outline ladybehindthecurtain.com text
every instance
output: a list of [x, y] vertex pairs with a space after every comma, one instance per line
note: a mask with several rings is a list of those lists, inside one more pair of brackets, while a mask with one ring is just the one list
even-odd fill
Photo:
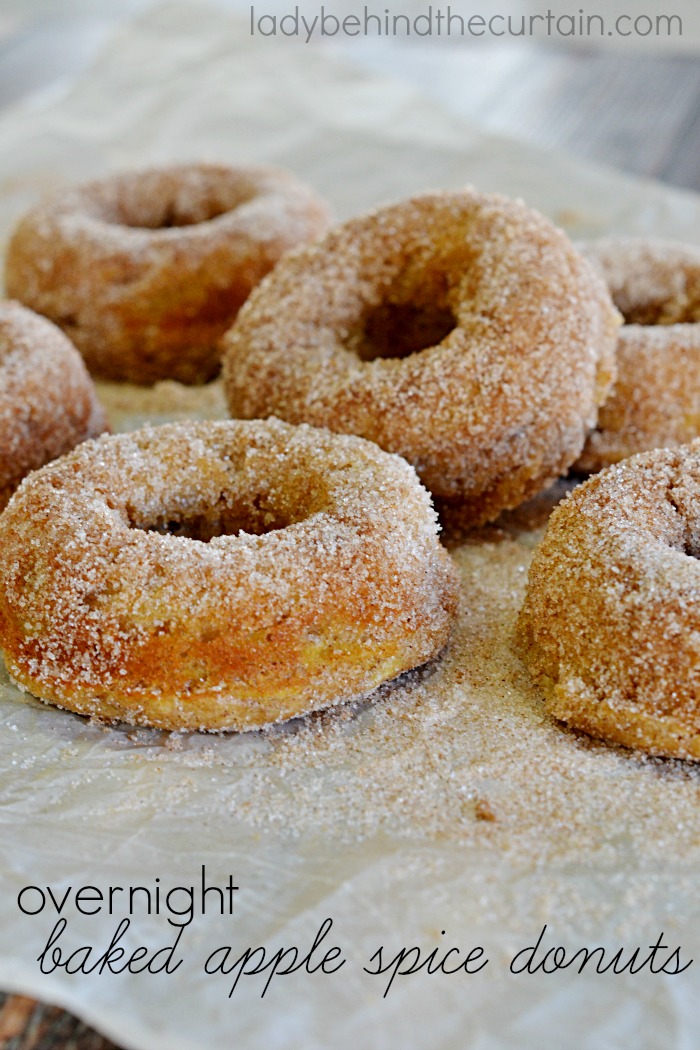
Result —
[[333, 14], [322, 6], [314, 13], [295, 7], [286, 13], [274, 15], [252, 5], [250, 9], [250, 32], [252, 36], [300, 38], [308, 44], [315, 38], [341, 36], [345, 37], [400, 36], [469, 38], [490, 37], [558, 37], [562, 38], [647, 37], [681, 38], [683, 34], [683, 19], [677, 14], [640, 15], [626, 14], [609, 20], [602, 14], [587, 13], [582, 7], [575, 13], [557, 14], [549, 10], [544, 14], [502, 15], [462, 14], [450, 7], [428, 6], [423, 13], [410, 15], [386, 8], [378, 12], [365, 5], [361, 13]]

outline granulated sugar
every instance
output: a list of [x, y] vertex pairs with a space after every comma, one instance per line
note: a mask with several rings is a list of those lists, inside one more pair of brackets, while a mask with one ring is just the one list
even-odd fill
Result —
[[634, 854], [641, 864], [682, 856], [690, 872], [700, 853], [700, 772], [695, 765], [655, 759], [593, 741], [563, 728], [546, 715], [542, 700], [514, 651], [513, 625], [523, 597], [531, 546], [538, 533], [508, 528], [452, 550], [462, 575], [461, 613], [450, 644], [440, 660], [382, 689], [365, 705], [354, 704], [267, 731], [245, 755], [223, 738], [178, 737], [167, 760], [192, 768], [204, 765], [223, 775], [236, 772], [236, 791], [227, 803], [235, 815], [263, 829], [273, 827], [293, 835], [308, 833], [348, 840], [383, 833], [400, 838], [479, 846], [505, 854], [518, 867], [536, 867], [555, 859], [561, 864], [593, 861], [614, 865], [619, 848]]

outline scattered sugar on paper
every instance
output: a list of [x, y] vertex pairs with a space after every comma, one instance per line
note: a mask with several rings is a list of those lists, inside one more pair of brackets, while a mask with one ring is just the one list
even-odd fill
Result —
[[[449, 544], [463, 579], [459, 620], [445, 654], [431, 664], [381, 689], [365, 702], [350, 704], [256, 734], [172, 734], [121, 726], [99, 732], [109, 754], [82, 763], [83, 746], [65, 739], [65, 760], [74, 772], [63, 791], [79, 791], [82, 819], [119, 819], [137, 811], [188, 827], [191, 821], [230, 818], [232, 835], [239, 820], [265, 838], [303, 840], [305, 851], [331, 847], [379, 851], [390, 868], [395, 853], [398, 878], [414, 877], [423, 885], [460, 887], [460, 901], [516, 940], [550, 921], [559, 929], [598, 936], [603, 926], [631, 944], [643, 926], [677, 930], [698, 907], [696, 874], [700, 857], [700, 768], [692, 763], [655, 759], [593, 741], [552, 722], [513, 649], [512, 631], [524, 590], [528, 563], [552, 501], [544, 497], [466, 542]], [[111, 791], [86, 794], [85, 787], [99, 770], [100, 783], [115, 777], [121, 760], [134, 768], [134, 792], [124, 791], [119, 777]], [[52, 802], [62, 806], [58, 782], [53, 781]]]
[[569, 731], [551, 720], [513, 649], [513, 624], [522, 599], [534, 534], [513, 535], [494, 528], [490, 537], [452, 550], [462, 574], [461, 614], [448, 649], [438, 661], [379, 690], [369, 702], [338, 708], [262, 733], [251, 748], [237, 749], [234, 739], [187, 737], [170, 759], [192, 767], [202, 764], [241, 774], [229, 803], [233, 814], [261, 828], [272, 827], [293, 835], [308, 832], [348, 840], [384, 833], [400, 838], [479, 845], [507, 856], [518, 867], [586, 860], [614, 866], [620, 846], [646, 863], [674, 854], [690, 872], [700, 858], [700, 771], [695, 765], [655, 759], [600, 743]]

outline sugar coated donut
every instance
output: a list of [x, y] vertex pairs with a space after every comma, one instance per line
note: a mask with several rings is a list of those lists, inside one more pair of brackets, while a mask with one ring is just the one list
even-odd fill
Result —
[[225, 339], [224, 381], [231, 414], [246, 419], [273, 413], [294, 423], [302, 421], [364, 436], [410, 460], [433, 495], [459, 504], [462, 521], [481, 523], [533, 495], [566, 470], [581, 451], [586, 434], [609, 387], [618, 320], [602, 281], [551, 223], [516, 201], [467, 191], [425, 194], [351, 221], [329, 233], [319, 244], [290, 254], [253, 294]]
[[83, 354], [91, 372], [104, 378], [146, 384], [168, 378], [196, 384], [215, 376], [221, 359], [217, 342], [252, 289], [287, 249], [320, 235], [328, 225], [327, 209], [314, 193], [287, 173], [265, 168], [233, 168], [216, 165], [187, 165], [119, 174], [60, 192], [30, 212], [19, 224], [9, 244], [6, 266], [7, 292], [61, 326]]
[[449, 556], [438, 542], [436, 519], [429, 496], [408, 464], [363, 440], [270, 420], [170, 424], [88, 443], [27, 479], [0, 519], [0, 642], [11, 677], [37, 696], [83, 714], [174, 729], [253, 729], [365, 693], [436, 655], [446, 644], [456, 604], [456, 573]]
[[68, 451], [84, 439], [96, 436], [106, 429], [106, 420], [80, 355], [57, 327], [15, 302], [0, 302], [0, 510], [5, 506], [14, 490], [26, 474]]
[[549, 711], [557, 718], [592, 735], [657, 754], [700, 759], [700, 475], [700, 441], [686, 447], [642, 453], [591, 478], [557, 508], [531, 565], [526, 600], [518, 622], [521, 650], [533, 674], [542, 685]]
[[612, 393], [600, 411], [597, 429], [592, 432], [575, 469], [589, 473], [641, 451], [687, 443], [700, 434], [700, 249], [676, 243], [635, 238], [607, 238], [580, 246], [589, 259], [600, 268], [617, 306], [627, 322], [620, 331], [617, 353], [617, 377]]

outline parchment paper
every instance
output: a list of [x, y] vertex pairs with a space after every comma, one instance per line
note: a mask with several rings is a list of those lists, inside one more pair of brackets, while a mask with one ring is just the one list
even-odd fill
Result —
[[[186, 736], [96, 726], [21, 695], [0, 675], [0, 818], [3, 826], [0, 985], [40, 996], [71, 1008], [128, 1048], [169, 1050], [419, 1048], [497, 1050], [695, 1048], [700, 960], [680, 975], [595, 973], [509, 974], [514, 953], [535, 943], [545, 923], [548, 945], [632, 947], [654, 944], [659, 935], [687, 961], [700, 951], [698, 778], [695, 769], [594, 744], [549, 723], [512, 650], [511, 628], [539, 521], [536, 511], [454, 551], [464, 579], [461, 617], [453, 647], [436, 666], [387, 689], [376, 700], [260, 735]], [[329, 197], [339, 218], [423, 188], [474, 185], [523, 197], [579, 236], [613, 231], [642, 232], [700, 241], [700, 203], [693, 195], [640, 182], [495, 138], [446, 117], [404, 85], [360, 74], [292, 41], [250, 41], [246, 24], [194, 4], [172, 4], [149, 13], [120, 34], [82, 81], [53, 100], [26, 104], [0, 119], [3, 171], [0, 187], [0, 234], [48, 187], [115, 168], [192, 158], [274, 162], [291, 168]], [[155, 889], [193, 886], [196, 912], [177, 945], [184, 962], [171, 974], [41, 973], [37, 960], [58, 918], [47, 889], [59, 901], [67, 891], [65, 949], [93, 946], [93, 962], [107, 947], [121, 918], [119, 892], [114, 914], [78, 915], [72, 894], [80, 886], [151, 889], [151, 915], [140, 895], [121, 945], [163, 949], [174, 941], [173, 912], [155, 913]], [[220, 946], [231, 946], [230, 963], [249, 947], [299, 947], [301, 960], [327, 917], [334, 921], [322, 945], [342, 947], [344, 968], [277, 976], [261, 999], [266, 975], [243, 978], [229, 999], [230, 979], [203, 971], [204, 959]], [[483, 948], [490, 962], [479, 974], [418, 973], [397, 979], [384, 999], [386, 980], [363, 971], [381, 944], [387, 960], [403, 946]], [[103, 388], [117, 427], [182, 413], [217, 415], [217, 399], [152, 404]], [[223, 916], [214, 892], [201, 904], [202, 865], [207, 885], [238, 885]], [[187, 900], [182, 890], [170, 899], [176, 909]]]

